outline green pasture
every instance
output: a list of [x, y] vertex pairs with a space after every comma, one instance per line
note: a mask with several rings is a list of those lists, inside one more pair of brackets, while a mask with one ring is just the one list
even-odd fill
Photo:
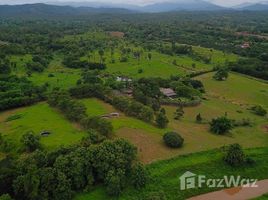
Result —
[[[30, 77], [28, 77], [33, 83], [37, 85], [41, 85], [48, 84], [49, 88], [51, 89], [55, 87], [66, 89], [70, 87], [75, 86], [77, 81], [81, 78], [81, 70], [79, 69], [73, 69], [65, 68], [62, 64], [62, 57], [58, 55], [55, 55], [53, 59], [50, 63], [47, 69], [45, 69], [42, 73], [38, 73], [36, 72], [32, 73]], [[31, 55], [26, 55], [22, 56], [11, 56], [10, 60], [13, 62], [17, 63], [15, 68], [12, 69], [12, 73], [17, 75], [20, 76], [27, 76], [26, 64], [31, 60]]]
[[[53, 149], [62, 145], [68, 145], [76, 143], [84, 136], [87, 134], [80, 130], [78, 125], [70, 123], [67, 119], [62, 116], [58, 111], [52, 108], [46, 103], [41, 103], [28, 107], [21, 108], [3, 112], [0, 113], [0, 131], [7, 140], [11, 141], [15, 148], [17, 149], [21, 147], [20, 140], [22, 135], [28, 132], [32, 132], [38, 136], [43, 131], [49, 131], [51, 134], [47, 137], [41, 137], [41, 143], [45, 148], [49, 149]], [[9, 121], [7, 120], [10, 116], [14, 116], [19, 114], [20, 118], [13, 120]]]
[[258, 80], [234, 73], [230, 73], [228, 79], [225, 81], [216, 81], [212, 78], [214, 73], [209, 73], [196, 78], [202, 81], [205, 87], [206, 91], [208, 95], [226, 101], [236, 104], [247, 106], [254, 105], [262, 105], [268, 109], [268, 84], [263, 81], [258, 81]]

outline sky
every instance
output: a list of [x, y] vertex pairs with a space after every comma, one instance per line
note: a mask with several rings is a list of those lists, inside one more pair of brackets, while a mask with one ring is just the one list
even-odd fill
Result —
[[[0, 0], [0, 4], [19, 4], [28, 3], [47, 2], [51, 2], [55, 1], [64, 2], [87, 2], [85, 1], [92, 2], [100, 2], [119, 3], [129, 4], [144, 5], [149, 4], [162, 2], [167, 1], [176, 1], [174, 0]], [[261, 2], [265, 0], [205, 0], [222, 6], [231, 6], [238, 5], [244, 3], [250, 3]]]

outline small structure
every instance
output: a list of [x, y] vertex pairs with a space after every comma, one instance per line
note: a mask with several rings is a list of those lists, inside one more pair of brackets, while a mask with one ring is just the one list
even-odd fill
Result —
[[160, 88], [161, 93], [165, 96], [171, 98], [178, 96], [177, 95], [173, 89], [169, 88]]
[[132, 82], [132, 79], [131, 79], [127, 77], [122, 76], [118, 76], [116, 79], [116, 81], [121, 82]]
[[40, 134], [41, 136], [46, 137], [50, 135], [51, 133], [48, 131], [42, 131]]
[[119, 117], [121, 115], [119, 113], [115, 112], [114, 113], [110, 113], [105, 115], [100, 116], [105, 119], [106, 119]]
[[242, 47], [240, 48], [245, 49], [250, 48], [250, 46], [249, 42], [246, 42], [240, 46]]
[[133, 90], [131, 89], [124, 89], [123, 91], [122, 89], [122, 94], [129, 97], [132, 97], [133, 93]]

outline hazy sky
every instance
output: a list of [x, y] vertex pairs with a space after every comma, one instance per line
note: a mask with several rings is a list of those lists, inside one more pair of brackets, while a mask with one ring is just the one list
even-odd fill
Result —
[[[27, 3], [46, 2], [51, 2], [55, 1], [66, 2], [66, 1], [73, 2], [77, 1], [78, 2], [84, 2], [88, 1], [97, 2], [101, 2], [118, 3], [137, 4], [141, 5], [144, 4], [148, 4], [157, 2], [170, 1], [177, 1], [175, 0], [0, 0], [0, 4], [18, 4]], [[207, 0], [205, 1], [209, 1], [219, 5], [226, 6], [230, 6], [237, 5], [243, 3], [253, 2], [257, 2], [268, 1], [266, 0]]]

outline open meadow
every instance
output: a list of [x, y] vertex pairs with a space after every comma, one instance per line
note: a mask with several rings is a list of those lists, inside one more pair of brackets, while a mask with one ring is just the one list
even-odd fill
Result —
[[[59, 111], [55, 110], [45, 103], [39, 103], [29, 107], [25, 107], [3, 112], [0, 113], [0, 131], [6, 139], [7, 138], [11, 143], [13, 151], [19, 150], [22, 146], [20, 139], [24, 133], [31, 132], [35, 135], [40, 136], [41, 140], [40, 141], [44, 148], [50, 150], [56, 149], [61, 146], [67, 146], [78, 143], [86, 134], [83, 130], [81, 130], [77, 124], [72, 124], [59, 113]], [[46, 131], [51, 133], [48, 137], [42, 136], [39, 133]]]

